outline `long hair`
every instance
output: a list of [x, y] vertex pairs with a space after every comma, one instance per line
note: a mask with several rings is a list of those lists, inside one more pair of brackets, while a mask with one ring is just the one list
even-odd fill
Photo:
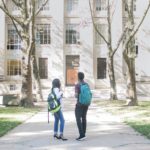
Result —
[[59, 78], [58, 80], [57, 78], [53, 80], [52, 83], [52, 89], [55, 88], [60, 88], [61, 84]]

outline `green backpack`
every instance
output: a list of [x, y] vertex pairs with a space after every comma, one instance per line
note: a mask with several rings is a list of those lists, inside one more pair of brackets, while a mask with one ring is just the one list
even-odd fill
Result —
[[60, 104], [60, 102], [58, 101], [56, 96], [54, 92], [52, 91], [48, 96], [47, 100], [48, 102], [48, 111], [52, 113], [55, 113], [59, 111], [61, 107]]

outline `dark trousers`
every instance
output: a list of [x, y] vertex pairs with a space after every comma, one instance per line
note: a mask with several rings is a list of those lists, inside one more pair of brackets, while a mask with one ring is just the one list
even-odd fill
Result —
[[88, 109], [88, 106], [83, 105], [78, 103], [79, 104], [76, 104], [75, 110], [75, 114], [77, 126], [79, 131], [79, 133], [81, 137], [84, 136], [85, 136], [86, 132], [86, 123], [87, 125], [86, 117]]

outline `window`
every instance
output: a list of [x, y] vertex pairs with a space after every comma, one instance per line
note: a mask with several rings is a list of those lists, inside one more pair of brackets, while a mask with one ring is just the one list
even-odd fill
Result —
[[76, 11], [78, 6], [78, 0], [67, 0], [67, 13], [70, 13]]
[[8, 76], [12, 76], [21, 75], [21, 61], [19, 60], [8, 60], [7, 63], [7, 74]]
[[98, 58], [97, 61], [97, 79], [105, 79], [106, 77], [106, 58]]
[[21, 41], [19, 36], [14, 26], [9, 24], [8, 27], [8, 36], [7, 49], [10, 50], [16, 50], [21, 49]]
[[37, 9], [41, 8], [41, 11], [49, 11], [50, 9], [50, 0], [48, 0], [46, 4], [42, 7], [42, 6], [45, 2], [45, 0], [38, 0], [37, 5]]
[[37, 27], [37, 33], [36, 31], [37, 36], [36, 34], [39, 43], [42, 44], [50, 44], [51, 43], [50, 30], [50, 24], [38, 24]]
[[[99, 32], [106, 38], [107, 38], [107, 31], [106, 28], [107, 30], [107, 25], [105, 24], [97, 24], [96, 26]], [[95, 43], [98, 44], [105, 44], [105, 42], [96, 30], [95, 31]]]
[[136, 11], [136, 5], [137, 1], [135, 0], [133, 0], [134, 4], [133, 5], [133, 10]]
[[[136, 11], [136, 6], [137, 0], [133, 0], [133, 11]], [[125, 11], [127, 11], [127, 5], [125, 3]]]
[[96, 11], [103, 11], [107, 9], [107, 0], [96, 0], [95, 5], [96, 7]]
[[43, 79], [47, 79], [48, 77], [48, 58], [39, 58], [39, 68], [40, 78]]
[[10, 91], [12, 91], [16, 90], [16, 85], [10, 85]]
[[78, 44], [79, 38], [79, 32], [77, 30], [78, 24], [67, 24], [66, 27], [66, 44]]

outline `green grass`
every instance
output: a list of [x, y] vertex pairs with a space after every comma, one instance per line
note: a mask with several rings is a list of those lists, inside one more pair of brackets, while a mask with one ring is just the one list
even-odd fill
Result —
[[41, 108], [37, 107], [31, 108], [15, 107], [7, 107], [3, 108], [0, 108], [0, 137], [6, 134], [6, 133], [20, 124], [33, 115], [38, 112]]
[[39, 109], [41, 109], [36, 107], [35, 107], [31, 109], [31, 108], [17, 107], [3, 107], [5, 108], [0, 108], [0, 114], [18, 114], [29, 113], [33, 113], [37, 111]]
[[150, 122], [136, 121], [132, 121], [128, 120], [124, 122], [129, 125], [135, 129], [137, 131], [143, 135], [150, 139]]
[[18, 125], [22, 123], [22, 121], [18, 121], [13, 119], [4, 118], [0, 118], [0, 137], [7, 133], [8, 131], [12, 129]]
[[113, 115], [120, 116], [122, 119], [123, 117], [124, 122], [129, 125], [137, 131], [143, 135], [150, 139], [150, 101], [140, 101], [138, 105], [139, 106], [126, 106], [126, 101], [120, 100], [116, 101], [97, 101], [96, 103], [101, 107], [107, 111], [112, 113]]

